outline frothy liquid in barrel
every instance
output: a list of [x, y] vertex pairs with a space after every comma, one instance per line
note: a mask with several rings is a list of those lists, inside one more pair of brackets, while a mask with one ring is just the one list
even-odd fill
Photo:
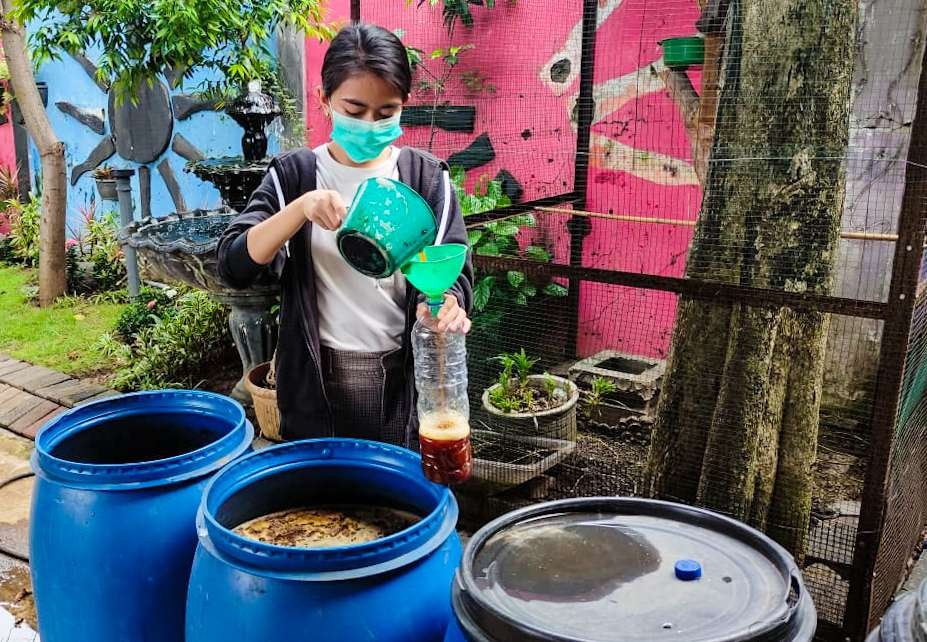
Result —
[[466, 417], [456, 412], [448, 410], [439, 410], [420, 417], [419, 436], [423, 470], [427, 478], [434, 482], [449, 485], [462, 483], [468, 479], [472, 471], [472, 454], [469, 423]]
[[250, 520], [236, 527], [233, 531], [245, 537], [273, 545], [312, 548], [357, 545], [383, 538], [402, 531], [421, 519], [414, 514], [383, 506], [347, 505], [343, 506], [293, 508], [276, 512]]

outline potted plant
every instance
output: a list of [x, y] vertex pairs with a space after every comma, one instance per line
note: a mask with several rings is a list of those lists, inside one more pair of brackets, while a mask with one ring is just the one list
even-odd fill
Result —
[[271, 441], [282, 441], [280, 430], [280, 416], [277, 401], [274, 360], [256, 365], [246, 376], [246, 388], [251, 395], [255, 413], [262, 437]]
[[548, 438], [574, 442], [577, 435], [577, 403], [579, 399], [579, 390], [572, 381], [548, 374], [536, 375], [530, 373], [538, 361], [528, 356], [523, 348], [519, 352], [499, 355], [496, 359], [503, 365], [498, 382], [484, 391], [482, 398], [483, 407], [490, 416], [493, 429], [499, 432]]
[[118, 197], [116, 187], [116, 181], [113, 172], [113, 168], [107, 165], [103, 165], [93, 170], [93, 176], [96, 182], [97, 191], [102, 199], [108, 201], [117, 201]]

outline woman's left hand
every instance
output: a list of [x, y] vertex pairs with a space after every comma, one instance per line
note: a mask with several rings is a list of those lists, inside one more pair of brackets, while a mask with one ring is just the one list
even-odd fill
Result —
[[[467, 334], [471, 327], [471, 322], [463, 308], [461, 308], [456, 297], [450, 294], [445, 294], [445, 300], [444, 304], [437, 314], [438, 323], [437, 330], [441, 332], [449, 331]], [[418, 314], [421, 319], [431, 315], [427, 304], [421, 303], [418, 308]]]

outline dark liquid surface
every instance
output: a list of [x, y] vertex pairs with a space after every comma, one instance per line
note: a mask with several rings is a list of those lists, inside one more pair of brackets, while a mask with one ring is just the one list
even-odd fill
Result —
[[205, 416], [175, 413], [156, 414], [131, 416], [103, 422], [85, 429], [64, 440], [50, 452], [54, 457], [77, 463], [105, 465], [139, 463], [170, 458], [192, 452], [213, 443], [229, 432], [231, 428], [226, 422]]

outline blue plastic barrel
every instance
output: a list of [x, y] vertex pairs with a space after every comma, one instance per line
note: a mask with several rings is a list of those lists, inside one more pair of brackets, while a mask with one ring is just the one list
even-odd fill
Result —
[[186, 588], [196, 543], [195, 516], [208, 476], [249, 449], [254, 434], [241, 406], [229, 398], [201, 391], [159, 391], [118, 396], [73, 409], [52, 420], [38, 433], [32, 464], [37, 476], [33, 498], [30, 534], [32, 577], [42, 642], [183, 642]]
[[737, 521], [706, 510], [654, 500], [611, 497], [558, 500], [516, 510], [484, 526], [470, 539], [451, 593], [455, 617], [450, 624], [444, 642], [665, 642], [672, 639], [689, 642], [812, 642], [816, 627], [816, 611], [794, 560], [784, 549], [761, 533]]
[[[429, 482], [422, 476], [420, 458], [410, 451], [386, 444], [350, 439], [319, 439], [283, 444], [247, 456], [229, 465], [209, 483], [197, 519], [200, 541], [191, 575], [187, 613], [187, 642], [226, 642], [230, 640], [311, 640], [315, 642], [350, 642], [373, 639], [379, 642], [437, 642], [442, 640], [451, 615], [450, 592], [453, 576], [461, 556], [461, 545], [455, 529], [458, 512], [456, 501], [447, 488]], [[423, 519], [401, 532], [367, 543], [344, 547], [310, 548], [276, 546], [241, 537], [232, 530], [248, 520], [284, 509], [322, 505], [361, 504], [390, 507], [419, 514]]]

